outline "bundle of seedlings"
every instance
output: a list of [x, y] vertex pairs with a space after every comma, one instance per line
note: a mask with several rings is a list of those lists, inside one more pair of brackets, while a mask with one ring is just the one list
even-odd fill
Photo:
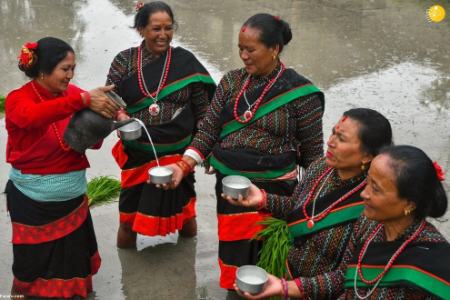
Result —
[[89, 181], [87, 187], [87, 196], [89, 200], [89, 206], [107, 203], [114, 200], [119, 196], [120, 190], [120, 181], [110, 176], [98, 176]]
[[257, 264], [260, 267], [264, 269], [269, 273], [281, 278], [287, 276], [286, 259], [290, 245], [290, 241], [288, 229], [286, 222], [276, 218], [270, 217], [265, 220], [258, 223], [265, 226], [254, 238], [263, 241], [263, 246], [259, 254], [259, 260]]

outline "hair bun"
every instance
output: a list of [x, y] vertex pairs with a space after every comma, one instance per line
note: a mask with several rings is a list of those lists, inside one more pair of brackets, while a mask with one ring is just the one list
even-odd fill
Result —
[[281, 27], [282, 31], [283, 41], [284, 45], [286, 45], [291, 41], [292, 37], [292, 32], [289, 24], [285, 21], [280, 19], [279, 21], [280, 21], [282, 28]]
[[22, 46], [20, 53], [18, 57], [18, 65], [20, 70], [25, 71], [29, 70], [37, 63], [37, 59], [36, 50], [38, 46], [39, 45], [35, 42], [27, 42], [26, 44]]

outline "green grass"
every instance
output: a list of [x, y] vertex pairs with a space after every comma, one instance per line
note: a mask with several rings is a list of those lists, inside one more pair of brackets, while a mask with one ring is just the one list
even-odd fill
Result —
[[263, 246], [260, 252], [260, 256], [257, 265], [264, 269], [269, 273], [281, 278], [286, 276], [287, 274], [286, 264], [285, 264], [290, 244], [288, 228], [286, 222], [282, 220], [271, 217], [259, 223], [266, 226], [266, 227], [257, 234], [255, 238], [263, 240]]
[[97, 205], [107, 203], [116, 200], [119, 195], [120, 191], [120, 181], [110, 176], [98, 176], [89, 181], [87, 187], [87, 194], [89, 201], [89, 206]]
[[0, 113], [4, 112], [5, 106], [5, 96], [0, 96]]

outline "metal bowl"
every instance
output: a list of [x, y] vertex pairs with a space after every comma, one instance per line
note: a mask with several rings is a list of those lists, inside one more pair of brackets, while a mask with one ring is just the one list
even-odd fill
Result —
[[170, 183], [170, 182], [172, 178], [173, 170], [170, 168], [162, 166], [158, 166], [160, 167], [154, 167], [148, 170], [150, 181], [155, 184], [159, 184]]
[[141, 137], [142, 131], [142, 126], [137, 121], [133, 121], [133, 122], [127, 124], [123, 126], [118, 129], [120, 133], [120, 138], [124, 140], [135, 140]]
[[248, 196], [248, 191], [251, 184], [251, 181], [247, 178], [242, 176], [236, 175], [229, 175], [231, 176], [227, 176], [222, 179], [222, 190], [225, 195], [230, 196], [234, 199], [238, 199], [240, 194], [244, 198]]
[[258, 266], [252, 265], [245, 265], [238, 268], [236, 272], [236, 283], [238, 287], [241, 291], [248, 292], [252, 294], [258, 294], [263, 290], [264, 286], [268, 280], [268, 276], [266, 271]]

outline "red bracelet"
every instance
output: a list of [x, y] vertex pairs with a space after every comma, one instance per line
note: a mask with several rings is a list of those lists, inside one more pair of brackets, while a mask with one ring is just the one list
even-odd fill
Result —
[[300, 295], [303, 295], [304, 293], [303, 283], [301, 282], [300, 278], [295, 278], [294, 281], [296, 285], [300, 292]]
[[258, 203], [257, 210], [261, 210], [265, 208], [266, 207], [267, 199], [267, 194], [265, 190], [263, 189], [261, 189], [262, 197], [261, 201]]
[[80, 94], [84, 105], [85, 107], [89, 107], [91, 102], [91, 96], [89, 92], [84, 92]]
[[287, 281], [283, 278], [281, 278], [282, 290], [283, 294], [282, 296], [282, 300], [288, 300], [289, 296], [288, 298], [288, 285]]
[[178, 166], [182, 169], [183, 175], [183, 177], [186, 177], [193, 169], [187, 162], [182, 159], [176, 162], [177, 167]]
[[128, 114], [127, 114], [125, 109], [121, 108], [117, 111], [116, 115], [116, 119], [118, 119], [120, 115], [124, 115], [128, 116]]

